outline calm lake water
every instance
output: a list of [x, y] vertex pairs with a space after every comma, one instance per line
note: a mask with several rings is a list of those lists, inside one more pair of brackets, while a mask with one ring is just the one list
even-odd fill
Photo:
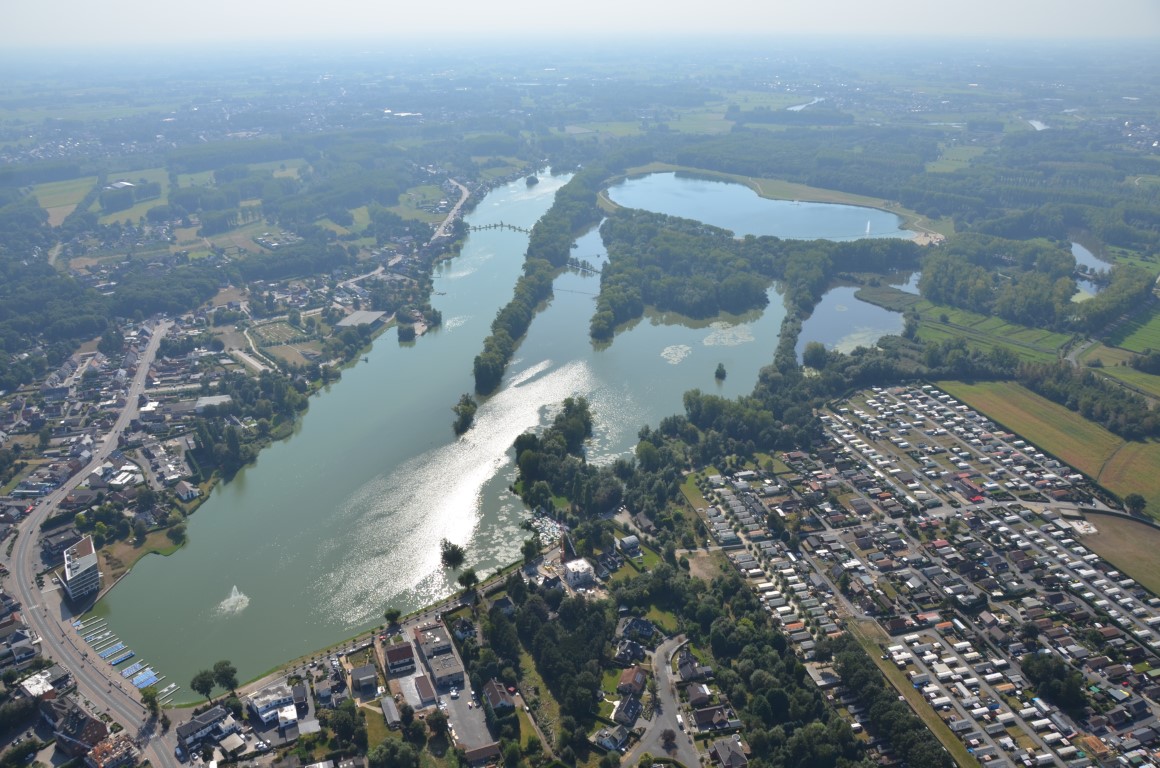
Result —
[[[1088, 267], [1090, 271], [1108, 271], [1112, 265], [1107, 262], [1101, 260], [1079, 243], [1071, 242], [1071, 252], [1076, 261], [1077, 265]], [[1087, 279], [1076, 278], [1077, 294], [1073, 301], [1097, 294], [1103, 289], [1103, 285]]]
[[903, 315], [863, 301], [855, 297], [857, 286], [839, 286], [832, 289], [825, 294], [812, 314], [803, 324], [796, 348], [799, 359], [807, 343], [814, 341], [822, 342], [827, 349], [848, 352], [859, 346], [872, 346], [882, 335], [899, 334], [904, 328]]
[[[443, 312], [444, 326], [404, 348], [390, 331], [375, 343], [368, 360], [345, 372], [342, 380], [314, 398], [294, 437], [262, 451], [257, 463], [217, 489], [189, 522], [189, 545], [169, 557], [145, 557], [97, 608], [125, 643], [170, 681], [186, 687], [194, 672], [224, 658], [234, 661], [242, 679], [250, 679], [289, 659], [318, 650], [380, 623], [386, 606], [412, 611], [454, 591], [454, 576], [440, 568], [438, 542], [444, 537], [466, 546], [469, 564], [483, 574], [518, 558], [527, 511], [506, 489], [515, 477], [510, 445], [521, 432], [546, 424], [564, 397], [584, 394], [592, 403], [596, 424], [589, 458], [600, 463], [632, 451], [640, 427], [682, 410], [682, 393], [694, 387], [732, 397], [751, 392], [760, 368], [771, 362], [784, 309], [774, 289], [766, 311], [694, 324], [674, 315], [649, 314], [603, 348], [594, 347], [586, 335], [600, 277], [571, 271], [558, 278], [550, 305], [536, 317], [497, 394], [481, 402], [474, 428], [457, 440], [451, 431], [452, 405], [474, 386], [470, 368], [497, 310], [508, 300], [521, 268], [526, 236], [503, 229], [472, 233], [460, 256], [436, 272], [434, 304]], [[566, 178], [545, 176], [531, 189], [522, 180], [491, 192], [466, 220], [471, 225], [502, 221], [529, 228], [543, 213]], [[855, 237], [868, 215], [881, 236], [896, 216], [861, 209], [821, 206], [835, 216], [854, 218], [829, 226], [811, 214], [811, 224], [790, 230], [830, 231], [836, 237]], [[745, 187], [712, 183], [724, 197], [711, 211], [704, 196], [699, 204], [704, 221], [744, 232], [796, 236], [772, 227], [763, 212], [749, 228], [722, 222], [716, 214], [733, 211], [736, 191], [757, 198]], [[598, 264], [606, 257], [596, 230], [579, 238], [575, 255]], [[684, 215], [663, 206], [684, 192], [656, 187], [657, 211]], [[713, 376], [718, 362], [726, 366], [727, 380], [718, 383]], [[804, 215], [808, 205], [785, 206]], [[194, 698], [183, 689], [176, 701]]]
[[805, 239], [854, 240], [866, 237], [913, 237], [913, 232], [901, 229], [902, 219], [895, 214], [877, 209], [844, 205], [764, 199], [744, 185], [671, 173], [656, 173], [627, 180], [608, 189], [609, 197], [620, 206], [644, 209], [696, 220], [730, 230], [738, 237], [770, 235], [788, 239]]

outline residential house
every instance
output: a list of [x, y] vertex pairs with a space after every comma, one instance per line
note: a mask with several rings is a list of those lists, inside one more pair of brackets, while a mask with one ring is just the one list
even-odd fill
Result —
[[718, 730], [730, 727], [730, 720], [727, 709], [724, 705], [718, 705], [693, 710], [693, 717], [694, 723], [698, 731], [703, 731]]
[[635, 665], [623, 671], [620, 676], [617, 687], [617, 692], [623, 694], [634, 696], [639, 696], [644, 692], [648, 679], [648, 674], [640, 665]]
[[73, 698], [62, 697], [41, 700], [41, 716], [52, 728], [57, 739], [56, 746], [69, 756], [78, 757], [87, 753], [98, 743], [108, 736], [108, 729], [100, 719], [88, 713]]
[[627, 666], [631, 665], [639, 661], [643, 661], [646, 657], [645, 649], [637, 642], [623, 637], [618, 643], [616, 652], [614, 654], [614, 660], [619, 664]]
[[565, 572], [564, 576], [565, 580], [569, 587], [575, 589], [589, 586], [595, 583], [595, 572], [592, 565], [586, 559], [581, 558], [565, 563], [564, 568]]
[[642, 712], [642, 705], [639, 699], [633, 696], [628, 696], [620, 701], [616, 706], [613, 715], [613, 720], [618, 723], [626, 726], [631, 727]]
[[201, 495], [201, 490], [197, 486], [193, 485], [186, 481], [182, 480], [177, 483], [174, 487], [174, 491], [180, 500], [187, 503], [197, 498]]
[[623, 725], [619, 725], [613, 728], [603, 727], [593, 737], [594, 742], [599, 746], [609, 751], [617, 751], [627, 742], [630, 732]]
[[490, 765], [498, 762], [498, 759], [502, 754], [498, 743], [492, 742], [482, 746], [468, 750], [463, 754], [468, 764], [472, 766], [481, 765]]
[[497, 609], [504, 615], [508, 617], [513, 616], [516, 610], [516, 606], [510, 597], [505, 594], [492, 602], [492, 609]]
[[681, 680], [685, 682], [701, 680], [707, 679], [713, 676], [712, 668], [701, 663], [686, 646], [682, 648], [678, 655], [678, 673]]
[[626, 637], [637, 640], [641, 642], [647, 642], [653, 638], [658, 632], [655, 626], [651, 622], [646, 619], [635, 617], [629, 617], [622, 620], [621, 621], [617, 631], [618, 636]]
[[456, 637], [461, 640], [475, 636], [475, 628], [473, 624], [465, 618], [460, 617], [452, 626], [452, 630]]
[[356, 668], [351, 671], [351, 688], [352, 692], [360, 692], [365, 695], [370, 695], [377, 692], [378, 684], [377, 672], [373, 664], [366, 664]]
[[708, 686], [702, 683], [695, 683], [686, 688], [689, 706], [695, 708], [703, 707], [711, 703], [712, 699], [712, 693]]
[[493, 711], [499, 711], [503, 709], [512, 709], [516, 706], [510, 693], [494, 677], [484, 684], [482, 691], [483, 698]]
[[409, 642], [403, 641], [387, 647], [384, 651], [384, 656], [386, 663], [388, 674], [398, 674], [414, 670], [415, 666], [414, 646]]
[[713, 743], [709, 750], [710, 757], [715, 763], [723, 768], [745, 768], [748, 764], [749, 747], [738, 735], [732, 738], [720, 739]]

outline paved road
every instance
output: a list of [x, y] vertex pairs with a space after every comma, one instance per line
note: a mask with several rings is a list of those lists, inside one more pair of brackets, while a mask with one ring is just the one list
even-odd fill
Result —
[[[657, 696], [652, 720], [647, 723], [645, 732], [637, 744], [622, 761], [622, 765], [636, 765], [645, 751], [657, 757], [662, 756], [677, 760], [684, 765], [690, 767], [700, 765], [699, 756], [690, 736], [678, 727], [677, 717], [679, 706], [675, 678], [671, 670], [672, 655], [686, 642], [684, 635], [666, 639], [656, 650], [653, 657], [653, 672], [657, 685]], [[677, 736], [671, 749], [664, 744], [663, 733], [670, 728]]]
[[453, 178], [448, 180], [458, 187], [461, 193], [460, 199], [437, 229], [428, 243], [429, 245], [448, 234], [448, 230], [457, 219], [460, 211], [462, 207], [466, 202], [470, 195], [470, 191], [462, 184]]
[[21, 525], [9, 564], [11, 572], [10, 587], [23, 606], [22, 615], [29, 626], [40, 637], [42, 654], [61, 662], [72, 671], [79, 694], [93, 704], [95, 709], [107, 713], [138, 737], [145, 746], [144, 755], [156, 768], [177, 768], [171, 745], [164, 742], [153, 732], [143, 728], [146, 713], [135, 688], [120, 678], [105, 661], [92, 656], [71, 627], [73, 615], [54, 587], [43, 590], [36, 587], [35, 579], [38, 567], [37, 534], [41, 523], [56, 511], [59, 503], [112, 454], [117, 449], [119, 437], [137, 414], [138, 396], [144, 391], [146, 377], [162, 339], [173, 325], [170, 321], [162, 321], [156, 326], [152, 337], [140, 358], [137, 371], [126, 393], [126, 404], [111, 430], [94, 449], [91, 463], [43, 499]]

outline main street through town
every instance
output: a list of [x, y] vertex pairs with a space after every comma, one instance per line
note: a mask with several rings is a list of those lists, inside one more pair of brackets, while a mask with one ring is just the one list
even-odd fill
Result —
[[73, 675], [79, 695], [88, 701], [94, 710], [107, 714], [136, 736], [146, 758], [158, 768], [177, 768], [171, 746], [146, 724], [147, 713], [135, 688], [123, 679], [103, 660], [88, 652], [71, 627], [75, 616], [57, 587], [39, 588], [36, 581], [39, 559], [37, 551], [39, 526], [57, 510], [59, 504], [117, 450], [120, 436], [138, 413], [138, 398], [144, 392], [147, 375], [162, 340], [172, 326], [172, 321], [163, 320], [156, 325], [147, 346], [140, 356], [135, 374], [125, 394], [125, 403], [112, 428], [94, 449], [90, 463], [41, 500], [21, 525], [9, 562], [11, 591], [21, 603], [23, 619], [40, 639], [41, 654], [66, 666]]

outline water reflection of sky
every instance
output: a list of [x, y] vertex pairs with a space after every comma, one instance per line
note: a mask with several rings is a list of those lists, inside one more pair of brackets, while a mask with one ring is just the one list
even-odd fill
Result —
[[900, 333], [903, 327], [902, 315], [862, 301], [856, 298], [855, 294], [858, 288], [854, 286], [840, 286], [832, 289], [825, 294], [811, 315], [803, 324], [796, 348], [799, 358], [808, 342], [815, 341], [823, 343], [827, 349], [848, 352], [859, 346], [871, 346], [883, 335]]
[[836, 204], [764, 199], [748, 187], [736, 183], [664, 173], [656, 173], [627, 180], [608, 189], [609, 197], [619, 205], [696, 220], [732, 231], [735, 236], [766, 235], [789, 239], [824, 239], [844, 241], [873, 237], [911, 237], [913, 233], [900, 228], [902, 221], [896, 214], [873, 208]]

